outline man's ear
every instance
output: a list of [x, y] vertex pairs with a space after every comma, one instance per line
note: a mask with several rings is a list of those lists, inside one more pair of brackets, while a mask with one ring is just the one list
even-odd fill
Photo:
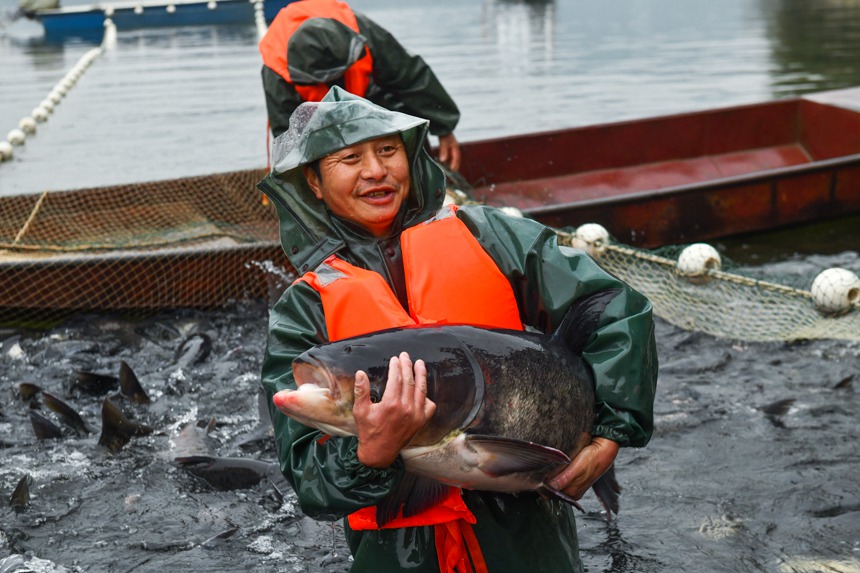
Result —
[[322, 195], [320, 187], [320, 182], [318, 177], [315, 171], [308, 164], [303, 167], [303, 173], [307, 181], [310, 188], [314, 194], [318, 199], [322, 200]]

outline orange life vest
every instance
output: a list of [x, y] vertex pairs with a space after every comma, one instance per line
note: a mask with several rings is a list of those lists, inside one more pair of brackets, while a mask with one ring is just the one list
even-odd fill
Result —
[[[389, 328], [423, 324], [470, 324], [488, 327], [522, 330], [517, 303], [509, 282], [467, 228], [455, 215], [456, 207], [451, 206], [442, 210], [435, 218], [406, 230], [400, 236], [409, 305], [408, 313], [400, 304], [395, 294], [379, 273], [358, 268], [334, 256], [330, 257], [314, 271], [299, 278], [320, 292], [330, 341], [337, 340]], [[475, 523], [474, 515], [469, 511], [456, 488], [451, 488], [448, 497], [441, 503], [409, 518], [400, 517], [384, 526], [390, 528], [434, 525], [437, 553], [442, 572], [487, 571], [481, 551], [470, 525]], [[374, 507], [368, 507], [349, 515], [350, 527], [356, 530], [377, 529]]]
[[468, 229], [455, 215], [456, 207], [451, 206], [442, 210], [436, 218], [405, 230], [400, 236], [409, 310], [405, 311], [383, 277], [375, 272], [358, 268], [334, 256], [329, 257], [315, 272], [308, 272], [299, 279], [308, 283], [321, 294], [329, 340], [337, 340], [389, 328], [421, 324], [469, 324], [486, 327], [522, 330], [518, 306], [509, 282]]
[[[321, 101], [330, 88], [326, 84], [306, 85], [297, 85], [291, 79], [288, 66], [288, 42], [291, 36], [302, 23], [311, 18], [328, 18], [336, 20], [348, 26], [356, 32], [360, 32], [355, 15], [348, 5], [337, 0], [304, 0], [291, 3], [281, 9], [259, 43], [259, 48], [264, 64], [293, 85], [304, 101]], [[344, 72], [344, 88], [349, 92], [363, 97], [366, 93], [371, 77], [373, 67], [372, 56], [367, 48], [364, 55]]]

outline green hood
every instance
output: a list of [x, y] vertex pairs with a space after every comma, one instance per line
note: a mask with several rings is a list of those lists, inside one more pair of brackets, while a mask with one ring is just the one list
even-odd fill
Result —
[[365, 53], [366, 39], [343, 23], [330, 18], [310, 18], [301, 24], [291, 36], [288, 42], [288, 54], [287, 58], [290, 76], [294, 83], [307, 85], [332, 82], [343, 75], [347, 69]]
[[333, 152], [358, 143], [397, 133], [402, 137], [410, 164], [411, 172], [410, 196], [404, 205], [396, 232], [430, 218], [441, 208], [444, 198], [444, 172], [427, 153], [425, 144], [429, 123], [425, 120], [401, 113], [387, 110], [335, 86], [328, 93], [321, 102], [305, 103], [298, 107], [291, 117], [289, 130], [278, 137], [273, 143], [271, 172], [257, 186], [272, 200], [279, 214], [281, 243], [290, 262], [299, 273], [314, 269], [329, 256], [341, 249], [356, 232], [355, 225], [348, 229], [343, 221], [333, 216], [322, 201], [316, 198], [307, 183], [302, 167]]

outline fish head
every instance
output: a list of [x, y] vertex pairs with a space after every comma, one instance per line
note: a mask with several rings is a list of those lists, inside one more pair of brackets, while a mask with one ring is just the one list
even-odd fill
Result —
[[354, 396], [352, 386], [339, 385], [336, 378], [330, 377], [327, 371], [316, 364], [296, 361], [293, 366], [294, 375], [297, 382], [297, 388], [281, 390], [273, 396], [273, 402], [280, 411], [289, 417], [309, 427], [317, 428], [331, 435], [340, 436], [356, 435], [355, 422], [352, 411]]
[[297, 357], [293, 362], [292, 368], [297, 388], [282, 390], [274, 395], [273, 401], [281, 412], [303, 424], [337, 436], [350, 436], [357, 434], [353, 415], [355, 374], [359, 370], [364, 370], [370, 379], [370, 395], [372, 401], [378, 401], [384, 392], [388, 369], [388, 358], [378, 350], [365, 344], [345, 341], [326, 344], [309, 350]]

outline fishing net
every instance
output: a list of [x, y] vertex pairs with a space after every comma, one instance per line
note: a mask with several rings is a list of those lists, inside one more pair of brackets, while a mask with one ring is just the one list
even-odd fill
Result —
[[0, 323], [23, 324], [53, 319], [79, 310], [144, 310], [180, 307], [206, 308], [215, 307], [250, 298], [265, 298], [289, 279], [289, 263], [280, 248], [276, 213], [272, 206], [263, 203], [255, 184], [265, 175], [265, 170], [247, 170], [222, 174], [134, 184], [2, 198], [0, 202]]
[[[276, 210], [264, 202], [255, 184], [266, 174], [261, 168], [220, 174], [108, 187], [3, 198], [0, 202], [0, 324], [24, 325], [61, 319], [74, 312], [100, 310], [142, 312], [174, 308], [216, 308], [249, 299], [273, 301], [296, 276], [280, 247]], [[620, 244], [605, 235], [595, 238], [582, 231], [593, 226], [583, 225], [577, 229], [557, 229], [562, 244], [587, 249], [602, 266], [650, 298], [656, 315], [679, 327], [730, 339], [754, 341], [830, 338], [860, 340], [859, 287], [836, 294], [843, 306], [825, 312], [811, 290], [812, 276], [794, 280], [796, 284], [780, 284], [755, 275], [754, 269], [733, 268], [728, 260], [718, 268], [703, 257], [697, 270], [678, 267], [687, 246], [674, 246], [651, 252]], [[469, 203], [467, 194], [451, 188], [450, 195], [455, 203]]]
[[655, 315], [683, 329], [702, 332], [715, 336], [745, 341], [785, 341], [822, 338], [860, 340], [860, 279], [846, 269], [828, 269], [816, 277], [784, 276], [784, 283], [774, 282], [772, 278], [758, 276], [755, 269], [743, 268], [720, 256], [712, 248], [702, 244], [668, 246], [651, 252], [616, 243], [604, 233], [599, 239], [578, 236], [578, 230], [559, 230], [560, 243], [588, 250], [601, 266], [647, 296], [652, 303]]

